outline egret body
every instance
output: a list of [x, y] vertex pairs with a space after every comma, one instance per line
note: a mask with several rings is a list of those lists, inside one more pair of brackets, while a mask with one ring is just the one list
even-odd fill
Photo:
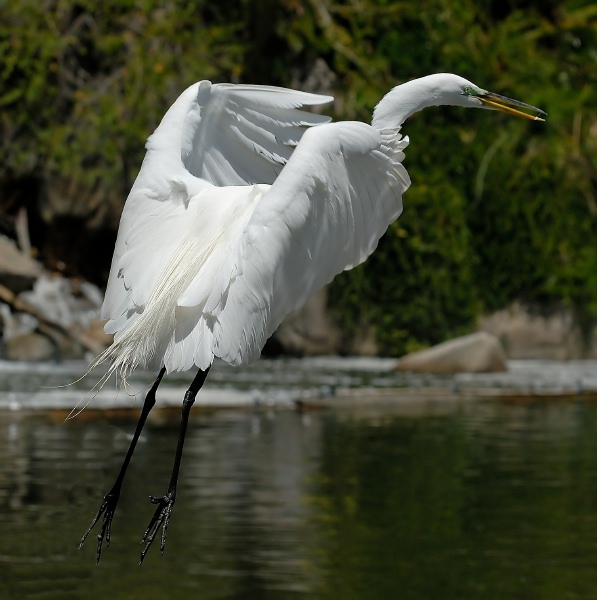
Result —
[[491, 93], [454, 74], [437, 74], [410, 81], [391, 90], [375, 108], [371, 126], [360, 122], [329, 123], [329, 118], [302, 109], [331, 102], [334, 98], [268, 86], [195, 83], [178, 98], [147, 142], [147, 153], [123, 210], [101, 317], [107, 320], [105, 331], [114, 334], [114, 342], [93, 364], [108, 361], [110, 371], [125, 379], [137, 367], [154, 369], [160, 373], [146, 397], [133, 439], [118, 477], [80, 543], [103, 517], [95, 554], [99, 562], [104, 538], [109, 545], [112, 522], [123, 479], [145, 421], [156, 400], [156, 390], [166, 373], [197, 368], [198, 372], [184, 399], [181, 430], [170, 483], [166, 495], [151, 500], [158, 505], [143, 538], [142, 561], [161, 527], [162, 552], [172, 511], [189, 412], [215, 357], [236, 366], [257, 360], [266, 341], [288, 313], [304, 304], [312, 295], [341, 272], [362, 263], [373, 252], [386, 229], [402, 212], [402, 195], [411, 183], [402, 162], [409, 140], [399, 133], [405, 118], [426, 107], [438, 105], [489, 108], [537, 120], [545, 113], [529, 105]]

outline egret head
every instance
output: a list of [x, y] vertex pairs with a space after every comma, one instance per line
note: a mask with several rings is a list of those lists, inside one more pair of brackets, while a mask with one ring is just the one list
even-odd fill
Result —
[[483, 89], [459, 77], [460, 94], [462, 98], [462, 105], [467, 107], [474, 106], [494, 110], [498, 110], [513, 115], [533, 120], [544, 121], [547, 114], [542, 110], [528, 104]]
[[411, 115], [426, 107], [432, 106], [449, 105], [471, 108], [484, 108], [501, 111], [510, 114], [533, 120], [544, 120], [545, 112], [532, 106], [483, 89], [462, 77], [451, 73], [438, 73], [413, 80], [394, 88], [382, 99], [375, 109], [373, 117], [373, 126], [378, 129], [390, 129], [398, 127]]

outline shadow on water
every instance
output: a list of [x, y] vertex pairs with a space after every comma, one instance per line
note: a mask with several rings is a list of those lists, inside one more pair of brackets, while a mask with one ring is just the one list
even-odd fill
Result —
[[65, 421], [60, 413], [0, 412], [0, 599], [144, 598], [261, 599], [449, 599], [484, 598], [535, 599], [590, 598], [597, 594], [597, 405], [589, 402], [535, 402], [523, 405], [494, 402], [452, 402], [426, 411], [386, 404], [381, 408], [298, 411], [257, 409], [197, 410], [191, 422], [178, 496], [164, 556], [154, 547], [141, 568], [138, 564], [141, 535], [154, 510], [147, 497], [165, 492], [178, 428], [178, 412], [159, 411], [149, 424], [133, 461], [114, 522], [111, 547], [104, 550], [101, 565], [95, 566], [93, 537], [80, 552], [76, 545], [119, 467], [136, 419], [129, 414]]

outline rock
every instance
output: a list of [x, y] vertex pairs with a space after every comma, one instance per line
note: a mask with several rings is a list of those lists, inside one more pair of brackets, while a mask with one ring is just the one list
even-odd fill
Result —
[[88, 324], [86, 329], [82, 333], [85, 337], [97, 344], [100, 349], [106, 348], [112, 344], [114, 336], [111, 334], [106, 334], [104, 331], [105, 320], [99, 320], [99, 318], [93, 318]]
[[289, 314], [280, 326], [274, 335], [276, 343], [284, 353], [299, 356], [334, 354], [339, 344], [339, 332], [334, 326], [326, 310], [327, 300], [327, 291], [325, 287], [316, 294], [301, 308]]
[[58, 350], [49, 337], [33, 332], [9, 338], [4, 344], [3, 358], [10, 360], [25, 361], [46, 361], [55, 360], [59, 354]]
[[92, 319], [97, 317], [103, 298], [98, 288], [92, 284], [84, 281], [43, 273], [35, 282], [32, 290], [20, 294], [19, 298], [28, 305], [35, 308], [49, 320], [67, 329], [75, 326], [85, 330]]
[[376, 338], [376, 330], [374, 326], [365, 322], [361, 322], [357, 327], [354, 336], [348, 340], [339, 348], [340, 354], [348, 356], [379, 356], [379, 350]]
[[[17, 297], [5, 288], [1, 288], [0, 317], [5, 358], [17, 360], [38, 360], [72, 358], [81, 358], [89, 352], [96, 355], [103, 351], [111, 342], [112, 338], [101, 331], [101, 325], [97, 317], [102, 300], [101, 291], [94, 285], [78, 279], [69, 279], [43, 272], [35, 281], [32, 290], [23, 292]], [[46, 350], [47, 343], [51, 343], [52, 351]], [[40, 349], [36, 350], [36, 343]]]
[[506, 356], [499, 340], [494, 336], [486, 332], [480, 332], [453, 339], [428, 349], [406, 355], [400, 359], [396, 368], [400, 371], [408, 371], [438, 373], [447, 373], [468, 372], [472, 373], [485, 372], [498, 372], [507, 370]]
[[597, 358], [597, 329], [583, 335], [571, 312], [564, 309], [543, 314], [538, 311], [532, 311], [515, 302], [509, 307], [483, 318], [478, 327], [498, 337], [502, 343], [510, 359], [532, 359], [565, 360], [585, 358]]
[[18, 293], [31, 287], [41, 271], [40, 265], [27, 255], [20, 251], [14, 242], [5, 236], [0, 235], [0, 283], [6, 287], [14, 293]]
[[334, 355], [338, 354], [365, 356], [376, 356], [378, 352], [374, 328], [365, 324], [358, 328], [354, 336], [348, 340], [344, 340], [340, 330], [333, 321], [327, 308], [327, 294], [329, 288], [325, 287], [317, 293], [301, 308], [289, 314], [272, 337], [272, 343], [268, 342], [266, 353], [277, 354], [285, 354], [297, 356]]

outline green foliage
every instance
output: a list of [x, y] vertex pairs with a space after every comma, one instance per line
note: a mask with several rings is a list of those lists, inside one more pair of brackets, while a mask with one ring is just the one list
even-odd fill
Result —
[[[597, 317], [597, 173], [595, 161], [597, 147], [597, 7], [585, 1], [523, 0], [500, 2], [425, 0], [416, 3], [373, 0], [232, 0], [223, 4], [199, 0], [131, 0], [102, 2], [59, 0], [0, 2], [0, 189], [34, 178], [44, 190], [64, 181], [69, 212], [115, 227], [120, 208], [141, 161], [144, 141], [181, 89], [201, 78], [276, 84], [327, 90], [315, 66], [325, 64], [333, 82], [335, 118], [369, 120], [373, 105], [395, 84], [430, 72], [456, 71], [480, 85], [544, 108], [549, 114], [546, 124], [528, 122], [495, 113], [447, 108], [429, 109], [407, 121], [403, 132], [412, 138], [405, 162], [414, 184], [404, 197], [405, 213], [381, 240], [377, 253], [363, 266], [337, 278], [331, 295], [334, 312], [348, 334], [363, 323], [374, 323], [382, 351], [397, 354], [465, 331], [482, 311], [495, 310], [516, 299], [545, 306], [570, 306], [584, 324]], [[19, 202], [43, 215], [49, 228], [56, 214], [41, 200], [34, 208], [24, 192]], [[1, 195], [2, 208], [15, 208]]]
[[[583, 326], [595, 321], [597, 314], [597, 218], [595, 153], [597, 140], [597, 110], [595, 98], [597, 47], [596, 25], [597, 9], [583, 4], [510, 3], [510, 11], [496, 3], [494, 13], [475, 2], [454, 3], [436, 0], [411, 6], [389, 4], [379, 28], [379, 47], [387, 61], [387, 67], [400, 81], [432, 71], [455, 71], [483, 86], [540, 106], [550, 114], [547, 123], [541, 125], [481, 111], [461, 111], [453, 108], [431, 109], [406, 122], [403, 131], [411, 137], [406, 162], [414, 184], [404, 197], [405, 213], [380, 244], [380, 255], [367, 262], [364, 274], [351, 272], [336, 280], [334, 298], [341, 298], [340, 312], [346, 320], [346, 305], [353, 327], [368, 319], [378, 325], [378, 336], [384, 351], [398, 353], [450, 336], [473, 324], [479, 312], [498, 309], [517, 299], [545, 308], [569, 306]], [[416, 247], [405, 234], [402, 239], [391, 233], [397, 229], [420, 231], [426, 245]], [[442, 230], [447, 214], [458, 235], [445, 237]], [[376, 293], [367, 297], [363, 280], [371, 278]], [[394, 268], [391, 283], [383, 271]]]
[[[0, 178], [6, 181], [41, 174], [47, 181], [56, 178], [69, 180], [72, 186], [89, 196], [99, 187], [101, 197], [121, 204], [140, 164], [145, 139], [158, 123], [165, 109], [184, 87], [194, 82], [199, 72], [205, 77], [230, 79], [239, 68], [241, 45], [234, 42], [241, 23], [222, 16], [207, 24], [208, 2], [162, 3], [155, 0], [93, 2], [86, 0], [71, 2], [57, 1], [8, 3], [3, 7], [0, 28], [0, 48], [4, 57], [0, 69], [0, 104], [3, 110]], [[78, 211], [85, 212], [88, 203], [84, 197], [79, 199]]]
[[[336, 315], [348, 335], [365, 320], [376, 324], [378, 341], [383, 352], [389, 353], [399, 348], [403, 351], [414, 350], [425, 344], [436, 343], [467, 326], [476, 315], [476, 292], [471, 275], [471, 269], [466, 259], [471, 237], [465, 224], [465, 205], [457, 190], [438, 181], [427, 180], [413, 186], [408, 195], [406, 215], [391, 225], [376, 251], [366, 263], [336, 279], [331, 296], [335, 299]], [[445, 209], [440, 212], [435, 209], [439, 204]]]

